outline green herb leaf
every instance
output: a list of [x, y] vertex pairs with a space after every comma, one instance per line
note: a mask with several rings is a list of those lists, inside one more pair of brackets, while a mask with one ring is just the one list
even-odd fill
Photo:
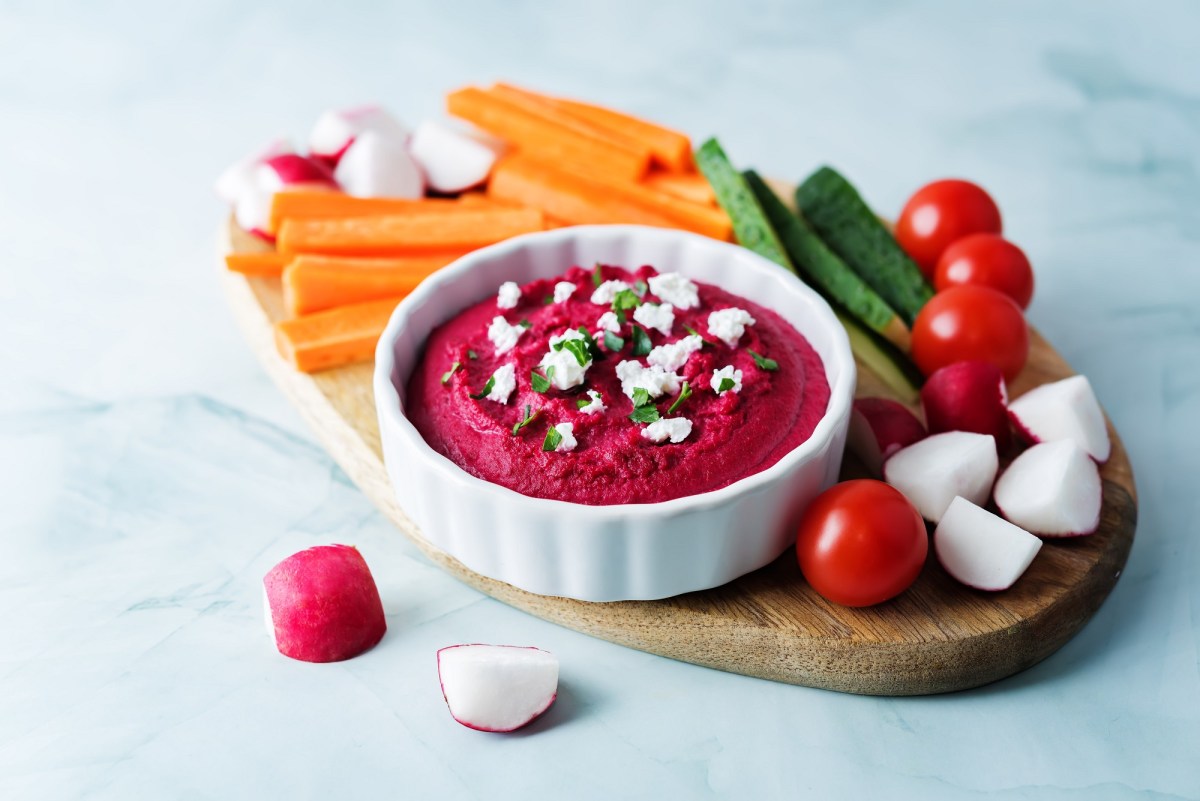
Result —
[[481, 399], [486, 397], [492, 390], [495, 384], [495, 379], [494, 375], [489, 378], [479, 393], [469, 395], [473, 399]]
[[615, 353], [620, 352], [624, 345], [625, 344], [624, 339], [611, 332], [604, 332], [604, 342], [605, 346], [610, 352]]
[[587, 396], [576, 398], [576, 403], [577, 409], [582, 409], [588, 406], [592, 403], [592, 399]]
[[684, 325], [684, 329], [691, 335], [700, 337], [702, 342], [702, 347], [707, 346], [715, 347], [715, 343], [703, 338], [703, 337], [700, 333], [690, 326]]
[[688, 382], [684, 381], [681, 388], [680, 394], [668, 409], [667, 414], [673, 414], [679, 406], [691, 396], [692, 392]]
[[441, 380], [441, 384], [447, 384], [454, 373], [460, 369], [461, 363], [455, 360], [449, 370], [442, 375]]
[[600, 361], [604, 359], [604, 353], [599, 346], [592, 334], [588, 331], [586, 327], [581, 325], [577, 330], [583, 336], [583, 340], [586, 345], [591, 357], [595, 361]]
[[624, 310], [620, 311], [616, 311], [615, 314], [619, 324], [623, 326], [626, 322], [627, 319]]
[[753, 351], [748, 349], [748, 351], [753, 358], [757, 366], [761, 369], [768, 371], [777, 371], [779, 368], [778, 362], [772, 359], [763, 356]]
[[734, 388], [736, 382], [731, 378], [727, 377], [723, 377], [718, 386], [718, 393], [722, 394]]
[[530, 376], [532, 388], [536, 393], [543, 394], [549, 390], [551, 384], [549, 379], [554, 367], [550, 367], [547, 371], [547, 375], [543, 376], [535, 371], [531, 372]]
[[515, 435], [523, 428], [530, 424], [533, 420], [537, 418], [540, 412], [531, 412], [531, 407], [526, 404], [525, 409], [524, 418], [512, 427], [512, 434]]
[[638, 325], [632, 325], [632, 355], [635, 357], [645, 356], [649, 354], [652, 349], [652, 343], [646, 331]]
[[632, 397], [632, 402], [635, 407], [641, 407], [649, 405], [653, 402], [652, 401], [648, 391], [640, 386], [634, 389]]
[[521, 328], [528, 329], [532, 327], [531, 321], [526, 318], [521, 320], [518, 324]]
[[551, 305], [553, 302], [553, 295], [545, 295], [542, 301], [542, 305], [545, 306]]
[[474, 360], [478, 358], [477, 352], [472, 349], [467, 351], [467, 355], [469, 359]]
[[613, 295], [612, 306], [613, 311], [618, 312], [635, 308], [641, 304], [640, 298], [630, 289], [623, 289]]
[[554, 426], [550, 426], [547, 431], [546, 436], [541, 447], [543, 452], [551, 452], [555, 450], [562, 441], [562, 435]]
[[653, 405], [647, 406], [640, 406], [634, 409], [632, 413], [628, 416], [632, 421], [646, 424], [654, 422], [660, 419], [660, 415], [657, 408]]
[[648, 286], [646, 282], [639, 279], [634, 283], [634, 291], [639, 297], [643, 297], [648, 292]]
[[592, 275], [592, 282], [594, 287], [598, 288], [603, 282], [602, 268], [600, 263], [596, 261]]
[[580, 366], [587, 366], [591, 360], [587, 344], [583, 340], [577, 339], [571, 339], [562, 341], [562, 348], [573, 354], [576, 360]]

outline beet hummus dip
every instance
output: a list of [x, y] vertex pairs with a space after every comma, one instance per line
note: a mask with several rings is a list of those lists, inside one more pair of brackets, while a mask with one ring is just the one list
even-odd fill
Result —
[[433, 332], [406, 388], [405, 413], [432, 448], [475, 476], [529, 496], [593, 505], [660, 502], [718, 489], [766, 469], [809, 438], [827, 408], [830, 392], [821, 359], [806, 339], [776, 313], [717, 287], [644, 266], [634, 271], [599, 265], [593, 271], [574, 266], [559, 278], [501, 285], [496, 296], [468, 308]]

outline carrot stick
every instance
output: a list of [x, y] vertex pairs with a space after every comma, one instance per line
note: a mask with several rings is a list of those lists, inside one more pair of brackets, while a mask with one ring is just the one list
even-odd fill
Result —
[[298, 369], [309, 373], [356, 362], [372, 359], [375, 346], [400, 298], [389, 298], [339, 307], [307, 316], [277, 322], [274, 327], [276, 345], [280, 355]]
[[544, 226], [541, 212], [535, 209], [517, 208], [477, 208], [465, 207], [434, 213], [391, 215], [341, 219], [284, 220], [276, 244], [281, 252], [371, 256], [437, 254], [452, 253], [459, 254], [521, 234], [542, 230]]
[[526, 151], [550, 161], [575, 163], [581, 169], [610, 174], [629, 180], [637, 180], [645, 173], [650, 159], [649, 149], [636, 147], [627, 141], [563, 113], [548, 104], [505, 97], [473, 87], [468, 87], [447, 95], [447, 107], [450, 114], [462, 118]]
[[435, 198], [428, 199], [370, 198], [356, 197], [339, 192], [309, 191], [282, 191], [273, 195], [270, 219], [270, 231], [277, 234], [284, 219], [327, 219], [369, 216], [381, 214], [420, 213], [443, 210], [455, 206], [456, 200]]
[[507, 158], [494, 168], [488, 191], [494, 196], [519, 201], [542, 210], [546, 215], [571, 224], [623, 223], [642, 224], [691, 230], [727, 242], [733, 234], [729, 218], [722, 210], [690, 202], [632, 183], [597, 181], [554, 168], [518, 154]]
[[408, 294], [427, 276], [455, 260], [456, 256], [424, 257], [401, 259], [372, 259], [302, 255], [296, 257], [283, 272], [282, 281], [285, 305], [294, 317], [341, 306], [386, 298], [402, 297]]
[[241, 273], [245, 275], [278, 277], [291, 259], [292, 255], [279, 253], [275, 251], [261, 251], [259, 252], [239, 252], [226, 254], [225, 259], [226, 266], [230, 271]]
[[643, 180], [643, 184], [650, 188], [696, 203], [713, 207], [717, 206], [716, 196], [706, 178], [698, 173], [670, 172], [652, 169]]
[[649, 150], [655, 163], [670, 171], [685, 171], [693, 169], [691, 141], [685, 134], [623, 113], [599, 106], [563, 98], [554, 98], [499, 82], [492, 90], [504, 97], [521, 96], [539, 99], [552, 105], [580, 121]]

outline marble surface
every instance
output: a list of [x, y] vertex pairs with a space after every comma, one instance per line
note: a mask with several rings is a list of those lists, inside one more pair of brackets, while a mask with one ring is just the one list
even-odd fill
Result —
[[[646, 3], [225, 3], [0, 4], [0, 283], [0, 502], [0, 799], [539, 798], [1200, 798], [1200, 504], [1195, 487], [1200, 471], [1200, 92], [1195, 3]], [[925, 180], [954, 173], [981, 181], [1001, 202], [1008, 231], [1033, 257], [1040, 287], [1029, 317], [1093, 383], [1128, 445], [1138, 479], [1142, 511], [1128, 570], [1096, 618], [1062, 650], [1028, 672], [986, 688], [940, 698], [861, 698], [723, 674], [623, 649], [530, 618], [459, 585], [422, 560], [333, 465], [242, 345], [214, 280], [213, 245], [222, 210], [209, 188], [220, 167], [278, 132], [302, 134], [323, 107], [379, 98], [413, 120], [437, 111], [444, 88], [499, 77], [609, 102], [704, 135], [717, 131], [734, 157], [769, 174], [797, 178], [823, 161], [839, 165], [885, 213]], [[328, 541], [356, 542], [376, 571], [391, 629], [378, 649], [342, 665], [312, 666], [280, 658], [262, 635], [258, 580], [282, 556]], [[435, 648], [476, 640], [540, 644], [561, 656], [564, 692], [551, 712], [525, 733], [501, 738], [470, 731], [452, 722], [436, 687]]]

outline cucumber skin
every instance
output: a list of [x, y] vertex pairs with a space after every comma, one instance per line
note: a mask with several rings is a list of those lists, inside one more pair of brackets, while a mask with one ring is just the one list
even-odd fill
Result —
[[696, 164], [714, 190], [719, 204], [730, 218], [736, 238], [741, 245], [777, 263], [795, 273], [796, 269], [789, 258], [781, 241], [742, 175], [734, 168], [716, 139], [710, 137], [695, 153]]
[[919, 311], [932, 296], [933, 291], [918, 267], [904, 252], [894, 238], [849, 182], [835, 170], [825, 165], [811, 175], [795, 190], [796, 206], [826, 243], [852, 268], [911, 326]]
[[756, 197], [794, 264], [804, 277], [819, 290], [872, 330], [881, 333], [896, 315], [895, 311], [830, 249], [802, 218], [792, 212], [754, 170], [748, 170], [743, 173], [747, 183]]

